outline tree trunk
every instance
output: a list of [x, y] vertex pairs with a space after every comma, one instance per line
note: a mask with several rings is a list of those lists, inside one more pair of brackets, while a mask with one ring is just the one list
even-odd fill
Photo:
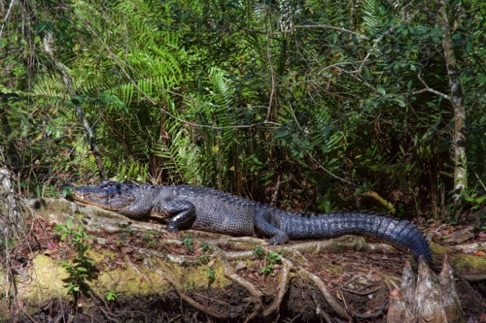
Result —
[[454, 129], [453, 142], [454, 164], [455, 168], [454, 177], [454, 184], [455, 194], [458, 195], [467, 187], [467, 176], [466, 139], [465, 127], [466, 121], [466, 113], [463, 104], [463, 94], [462, 87], [459, 76], [459, 67], [453, 49], [453, 42], [449, 23], [447, 15], [446, 0], [440, 0], [438, 9], [440, 25], [443, 32], [442, 41], [442, 46], [447, 68], [451, 93], [450, 97], [454, 113]]
[[407, 262], [403, 271], [402, 282], [400, 290], [395, 289], [390, 292], [390, 304], [387, 317], [387, 322], [447, 323], [448, 322], [465, 322], [464, 316], [453, 276], [453, 271], [447, 253], [443, 259], [442, 270], [438, 277], [433, 273], [423, 259], [419, 259], [418, 276], [416, 280], [409, 262]]
[[[26, 223], [25, 218], [19, 216], [19, 212], [20, 208], [15, 197], [14, 189], [12, 183], [12, 174], [10, 170], [5, 167], [1, 167], [0, 170], [0, 248], [3, 248], [4, 241], [5, 242], [9, 242], [15, 238], [18, 238], [22, 227]], [[5, 247], [5, 252], [8, 252], [8, 248]], [[5, 243], [6, 247], [9, 243]]]

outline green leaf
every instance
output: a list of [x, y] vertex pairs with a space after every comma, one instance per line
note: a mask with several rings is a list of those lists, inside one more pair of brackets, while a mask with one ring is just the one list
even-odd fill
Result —
[[98, 95], [100, 96], [99, 97], [106, 101], [113, 103], [116, 106], [122, 111], [125, 113], [128, 113], [128, 110], [126, 104], [116, 96], [106, 93], [102, 93]]
[[71, 100], [74, 105], [80, 105], [87, 101], [85, 100], [88, 99], [84, 96], [78, 95], [73, 95], [75, 96], [71, 96]]
[[67, 230], [71, 230], [73, 225], [72, 218], [68, 218], [66, 222], [66, 226]]
[[384, 87], [380, 85], [378, 85], [377, 88], [377, 90], [380, 94], [385, 95], [386, 95], [386, 91]]
[[37, 25], [37, 29], [36, 31], [37, 33], [41, 33], [44, 30], [49, 26], [51, 25], [47, 22], [43, 21], [41, 22]]
[[66, 186], [65, 186], [62, 191], [62, 194], [64, 198], [66, 198], [70, 199], [73, 195], [73, 193], [70, 187]]

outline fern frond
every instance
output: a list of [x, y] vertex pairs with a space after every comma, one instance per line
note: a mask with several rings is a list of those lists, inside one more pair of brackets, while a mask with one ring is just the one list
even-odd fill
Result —
[[37, 76], [37, 77], [33, 83], [32, 94], [38, 97], [54, 101], [57, 98], [66, 97], [68, 94], [66, 90], [66, 87], [60, 75], [55, 73], [45, 73]]
[[363, 28], [370, 34], [372, 34], [376, 31], [376, 27], [380, 21], [379, 14], [379, 10], [380, 0], [363, 0], [362, 17], [363, 21], [362, 24]]

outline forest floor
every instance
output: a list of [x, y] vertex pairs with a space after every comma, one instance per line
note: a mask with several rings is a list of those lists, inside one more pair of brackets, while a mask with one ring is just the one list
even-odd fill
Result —
[[[385, 322], [391, 290], [400, 288], [402, 271], [407, 260], [413, 262], [409, 255], [385, 245], [350, 236], [332, 240], [293, 242], [284, 246], [267, 246], [263, 240], [252, 238], [235, 238], [190, 230], [176, 234], [167, 233], [159, 223], [136, 223], [123, 218], [103, 217], [96, 211], [87, 215], [42, 205], [46, 210], [30, 220], [25, 244], [12, 248], [9, 257], [9, 271], [17, 277], [16, 298], [22, 299], [13, 311], [18, 321], [45, 322], [107, 322], [222, 322], [269, 321], [302, 322]], [[63, 240], [55, 225], [65, 223], [66, 216], [75, 216], [90, 235], [83, 242], [89, 249], [84, 256], [94, 260], [94, 265], [90, 269], [92, 275], [81, 281], [86, 283], [79, 294], [67, 292], [66, 286], [73, 282], [73, 276], [57, 275], [59, 282], [45, 277], [58, 270], [64, 260], [69, 263], [79, 255], [69, 237]], [[456, 282], [465, 318], [469, 322], [486, 322], [486, 281], [481, 279], [471, 282], [459, 277]], [[486, 240], [482, 234], [469, 235], [465, 226], [463, 231], [468, 238], [454, 238], [453, 232], [460, 232], [460, 228], [444, 227], [433, 230], [435, 240], [461, 239], [463, 244], [477, 244]], [[474, 269], [473, 277], [480, 277], [481, 269]], [[461, 269], [465, 276], [471, 274], [467, 266]], [[485, 258], [480, 250], [472, 257]], [[48, 296], [26, 297], [41, 292]], [[433, 266], [440, 271], [440, 265], [438, 260]], [[62, 217], [53, 217], [58, 212]], [[37, 281], [31, 284], [35, 276]]]

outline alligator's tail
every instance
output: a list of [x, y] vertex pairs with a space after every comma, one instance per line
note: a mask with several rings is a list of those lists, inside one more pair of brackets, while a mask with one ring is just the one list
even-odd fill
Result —
[[319, 238], [334, 237], [349, 234], [367, 235], [387, 242], [400, 249], [411, 252], [416, 259], [422, 255], [429, 264], [432, 259], [432, 253], [428, 242], [421, 231], [414, 225], [408, 221], [395, 219], [385, 216], [371, 213], [349, 212], [340, 212], [338, 213], [324, 214], [312, 216], [308, 215], [301, 215], [300, 220], [294, 217], [287, 224], [284, 230], [291, 239], [302, 238]]

